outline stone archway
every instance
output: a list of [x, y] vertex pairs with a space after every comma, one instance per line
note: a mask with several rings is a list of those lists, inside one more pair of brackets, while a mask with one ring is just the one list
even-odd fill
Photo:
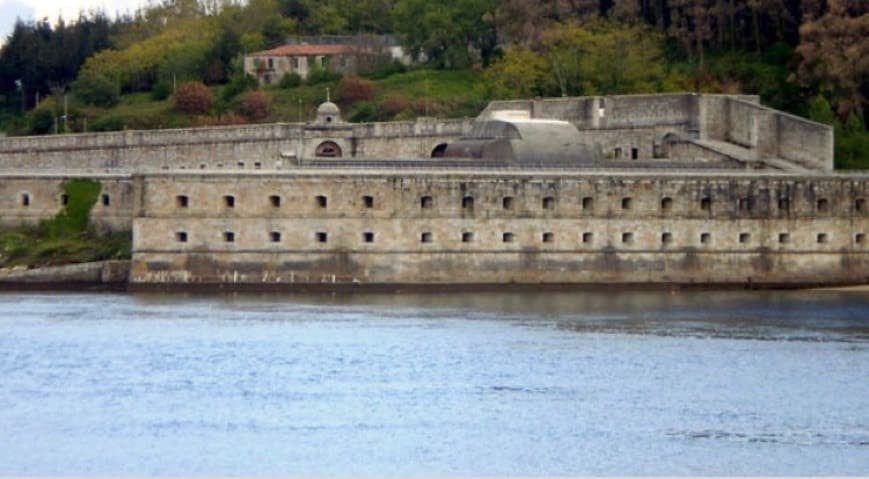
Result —
[[447, 148], [447, 143], [442, 143], [435, 146], [431, 153], [431, 158], [439, 158], [443, 157]]
[[340, 146], [336, 143], [332, 141], [324, 141], [318, 145], [315, 151], [315, 157], [342, 157], [342, 151]]

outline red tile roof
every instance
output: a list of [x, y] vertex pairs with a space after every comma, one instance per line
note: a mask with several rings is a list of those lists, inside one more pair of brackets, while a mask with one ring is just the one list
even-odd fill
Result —
[[295, 44], [293, 45], [285, 45], [268, 50], [253, 53], [249, 56], [258, 57], [297, 56], [308, 56], [331, 55], [354, 52], [354, 47], [350, 45], [324, 44], [320, 45]]

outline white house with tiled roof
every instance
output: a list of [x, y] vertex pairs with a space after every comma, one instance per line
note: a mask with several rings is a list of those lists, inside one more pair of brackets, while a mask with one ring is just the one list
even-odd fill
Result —
[[370, 54], [353, 45], [321, 44], [317, 45], [299, 44], [292, 44], [250, 54], [246, 56], [244, 64], [246, 72], [254, 76], [263, 84], [277, 83], [286, 73], [297, 73], [302, 79], [306, 78], [312, 69], [317, 67], [344, 74], [356, 72], [359, 56]]

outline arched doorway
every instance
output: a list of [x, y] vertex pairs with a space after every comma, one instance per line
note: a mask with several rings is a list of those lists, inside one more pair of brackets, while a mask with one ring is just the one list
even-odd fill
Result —
[[315, 157], [342, 157], [342, 151], [339, 145], [334, 142], [330, 141], [325, 141], [318, 145], [315, 151]]
[[435, 146], [431, 153], [431, 158], [439, 158], [443, 157], [447, 147], [447, 143], [442, 143]]

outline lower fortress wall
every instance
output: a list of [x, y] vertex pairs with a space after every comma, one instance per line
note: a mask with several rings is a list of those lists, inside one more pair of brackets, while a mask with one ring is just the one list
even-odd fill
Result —
[[514, 283], [555, 283], [804, 284], [869, 282], [869, 177], [839, 176], [795, 177], [767, 175], [686, 175], [501, 172], [404, 172], [400, 175], [325, 171], [229, 175], [160, 174], [135, 177], [135, 189], [142, 200], [135, 211], [133, 257], [130, 279], [134, 287], [163, 284], [304, 285]]

